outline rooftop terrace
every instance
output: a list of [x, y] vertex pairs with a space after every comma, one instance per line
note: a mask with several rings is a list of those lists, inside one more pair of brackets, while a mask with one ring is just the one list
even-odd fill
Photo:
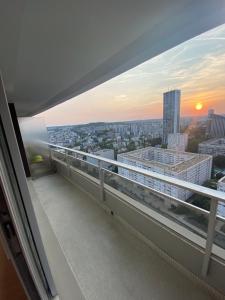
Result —
[[213, 146], [220, 146], [225, 147], [225, 138], [215, 138], [217, 139], [213, 139], [207, 140], [199, 144], [201, 145], [201, 144]]

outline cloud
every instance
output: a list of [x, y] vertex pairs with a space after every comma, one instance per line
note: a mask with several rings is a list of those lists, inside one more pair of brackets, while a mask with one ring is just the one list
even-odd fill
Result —
[[121, 102], [122, 101], [127, 101], [128, 98], [127, 94], [119, 94], [121, 95], [117, 95], [114, 97], [115, 101]]
[[125, 94], [121, 94], [115, 97], [118, 97], [116, 98], [122, 99], [127, 98], [127, 95]]

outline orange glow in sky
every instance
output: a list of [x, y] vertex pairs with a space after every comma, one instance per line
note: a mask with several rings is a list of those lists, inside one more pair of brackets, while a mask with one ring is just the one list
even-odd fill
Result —
[[203, 104], [201, 102], [197, 102], [199, 103], [196, 103], [195, 108], [197, 110], [201, 110], [203, 108]]

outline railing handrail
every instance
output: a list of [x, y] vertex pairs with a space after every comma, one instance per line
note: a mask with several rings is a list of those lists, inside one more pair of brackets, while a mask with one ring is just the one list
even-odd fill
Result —
[[44, 144], [61, 149], [76, 153], [76, 154], [86, 156], [97, 160], [103, 162], [111, 164], [115, 166], [119, 167], [150, 177], [154, 179], [157, 179], [166, 183], [171, 184], [180, 188], [186, 189], [195, 193], [200, 194], [207, 197], [211, 199], [216, 199], [214, 200], [225, 202], [225, 193], [220, 191], [215, 190], [199, 185], [179, 179], [175, 178], [165, 175], [154, 172], [153, 171], [145, 170], [141, 168], [129, 165], [118, 161], [105, 158], [93, 154], [87, 153], [82, 151], [69, 148], [46, 142], [43, 142]]
[[[194, 205], [188, 202], [181, 200], [170, 195], [155, 189], [144, 184], [127, 177], [124, 177], [126, 176], [114, 172], [108, 169], [106, 169], [103, 167], [102, 169], [108, 173], [119, 177], [123, 179], [138, 185], [150, 191], [155, 193], [159, 196], [165, 197], [180, 204], [189, 208], [193, 210], [195, 210], [208, 216], [210, 212], [207, 210]], [[98, 168], [96, 165], [90, 162], [76, 157], [75, 159], [79, 161], [89, 165], [93, 167]], [[224, 222], [225, 222], [225, 218], [217, 214], [216, 218], [221, 221]], [[69, 155], [67, 156], [74, 158], [73, 156]], [[56, 157], [56, 159], [60, 161], [60, 159], [57, 159]]]

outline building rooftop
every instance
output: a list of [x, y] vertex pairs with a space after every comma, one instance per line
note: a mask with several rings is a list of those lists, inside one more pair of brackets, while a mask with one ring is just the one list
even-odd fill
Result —
[[[209, 155], [178, 151], [170, 149], [164, 149], [152, 147], [147, 147], [142, 149], [141, 149], [122, 154], [120, 156], [128, 159], [138, 161], [148, 167], [158, 167], [165, 170], [178, 173], [183, 171], [188, 168], [212, 157]], [[158, 155], [161, 155], [159, 159]], [[168, 159], [169, 156], [169, 161]]]
[[211, 113], [211, 117], [221, 118], [225, 118], [225, 115], [221, 114], [217, 114], [213, 113], [212, 115]]
[[222, 146], [224, 147], [225, 145], [225, 138], [212, 138], [214, 139], [210, 139], [205, 141], [199, 144], [202, 145], [202, 144], [207, 145]]

